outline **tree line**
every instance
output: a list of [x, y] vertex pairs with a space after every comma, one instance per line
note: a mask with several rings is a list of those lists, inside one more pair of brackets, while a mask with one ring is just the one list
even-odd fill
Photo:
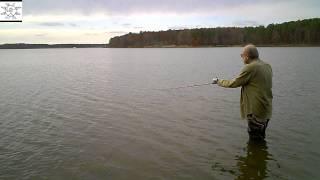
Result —
[[279, 24], [271, 24], [267, 26], [247, 27], [228, 27], [206, 28], [161, 31], [157, 32], [151, 32], [129, 33], [125, 35], [111, 38], [108, 46], [116, 48], [141, 47], [156, 47], [185, 46], [189, 47], [210, 46], [231, 46], [242, 45], [250, 43], [269, 46], [278, 45], [312, 45], [316, 46], [320, 45], [320, 18], [309, 19], [287, 22]]
[[57, 48], [105, 48], [108, 46], [105, 44], [30, 44], [20, 43], [16, 43], [14, 44], [2, 44], [0, 45], [0, 49], [32, 49]]

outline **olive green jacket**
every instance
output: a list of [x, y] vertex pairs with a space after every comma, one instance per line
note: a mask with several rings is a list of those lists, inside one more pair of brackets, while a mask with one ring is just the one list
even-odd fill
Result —
[[262, 119], [270, 119], [272, 114], [272, 101], [273, 97], [272, 92], [272, 69], [270, 65], [266, 63], [259, 59], [256, 59], [249, 64], [245, 65], [240, 74], [237, 78], [230, 80], [218, 80], [218, 85], [224, 87], [230, 88], [234, 88], [242, 86], [241, 91], [240, 106], [241, 112], [241, 116], [244, 120], [248, 114], [253, 114]]

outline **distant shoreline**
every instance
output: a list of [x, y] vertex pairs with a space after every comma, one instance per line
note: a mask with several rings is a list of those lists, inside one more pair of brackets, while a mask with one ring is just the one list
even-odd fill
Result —
[[[242, 47], [245, 45], [225, 45], [207, 46], [197, 46], [175, 45], [166, 45], [162, 46], [158, 45], [153, 45], [155, 46], [136, 47], [107, 47], [110, 48], [117, 49], [126, 48], [130, 49], [131, 48], [213, 48], [230, 47]], [[291, 45], [293, 44], [289, 44], [287, 45], [255, 45], [258, 47], [320, 47], [320, 45], [315, 45], [299, 44]]]
[[[135, 48], [133, 49], [144, 48], [212, 48], [231, 47], [242, 47], [245, 45], [225, 45], [205, 46], [198, 46], [178, 45], [157, 45], [141, 47], [111, 47], [107, 44], [55, 44], [51, 45], [47, 44], [2, 44], [1, 46], [0, 44], [0, 49], [63, 49], [68, 48], [66, 49], [81, 48], [108, 48], [117, 49], [126, 48], [130, 49]], [[271, 45], [266, 44], [262, 45], [255, 45], [258, 47], [320, 47], [320, 45], [299, 44], [291, 44]]]
[[258, 46], [275, 47], [293, 47], [320, 46], [320, 18], [311, 18], [313, 19], [308, 19], [286, 22], [279, 24], [270, 24], [266, 26], [238, 27], [225, 27], [203, 28], [182, 29], [178, 30], [171, 29], [164, 31], [141, 31], [138, 33], [134, 33], [130, 32], [124, 35], [114, 37], [109, 40], [109, 47], [117, 48], [144, 47], [224, 47], [236, 47], [251, 43]]
[[17, 43], [15, 44], [2, 44], [0, 45], [0, 49], [43, 49], [60, 48], [106, 48], [107, 46], [107, 44], [29, 44], [21, 43]]

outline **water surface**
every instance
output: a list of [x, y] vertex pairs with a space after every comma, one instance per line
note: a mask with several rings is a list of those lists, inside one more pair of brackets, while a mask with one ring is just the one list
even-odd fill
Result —
[[23, 50], [0, 50], [0, 179], [230, 179], [246, 179], [253, 177], [260, 179], [317, 179], [320, 175], [318, 170], [320, 157], [319, 123], [320, 96], [318, 90], [320, 86], [319, 70], [320, 66], [320, 48], [259, 48], [262, 59], [272, 65], [274, 74], [274, 112], [267, 131], [267, 142], [260, 144], [249, 143], [246, 128], [246, 122], [240, 119], [239, 104], [240, 89], [224, 89], [213, 85], [200, 87], [174, 90], [156, 90], [163, 88], [168, 88], [210, 82], [212, 77], [231, 78], [237, 75], [243, 65], [240, 59], [241, 48], [198, 48], [194, 49], [45, 49]]

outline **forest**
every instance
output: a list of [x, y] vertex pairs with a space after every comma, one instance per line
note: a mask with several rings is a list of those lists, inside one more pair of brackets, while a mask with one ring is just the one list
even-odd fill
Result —
[[106, 44], [33, 44], [19, 43], [15, 43], [13, 44], [2, 44], [0, 45], [0, 49], [39, 49], [56, 48], [105, 48], [107, 47]]
[[260, 46], [320, 46], [320, 18], [312, 18], [314, 19], [309, 19], [287, 22], [279, 24], [269, 24], [268, 26], [246, 27], [227, 27], [205, 28], [194, 29], [172, 30], [153, 32], [128, 33], [126, 35], [114, 37], [110, 39], [108, 47], [115, 48], [129, 48], [152, 47], [190, 47], [223, 46], [239, 46], [250, 43]]

